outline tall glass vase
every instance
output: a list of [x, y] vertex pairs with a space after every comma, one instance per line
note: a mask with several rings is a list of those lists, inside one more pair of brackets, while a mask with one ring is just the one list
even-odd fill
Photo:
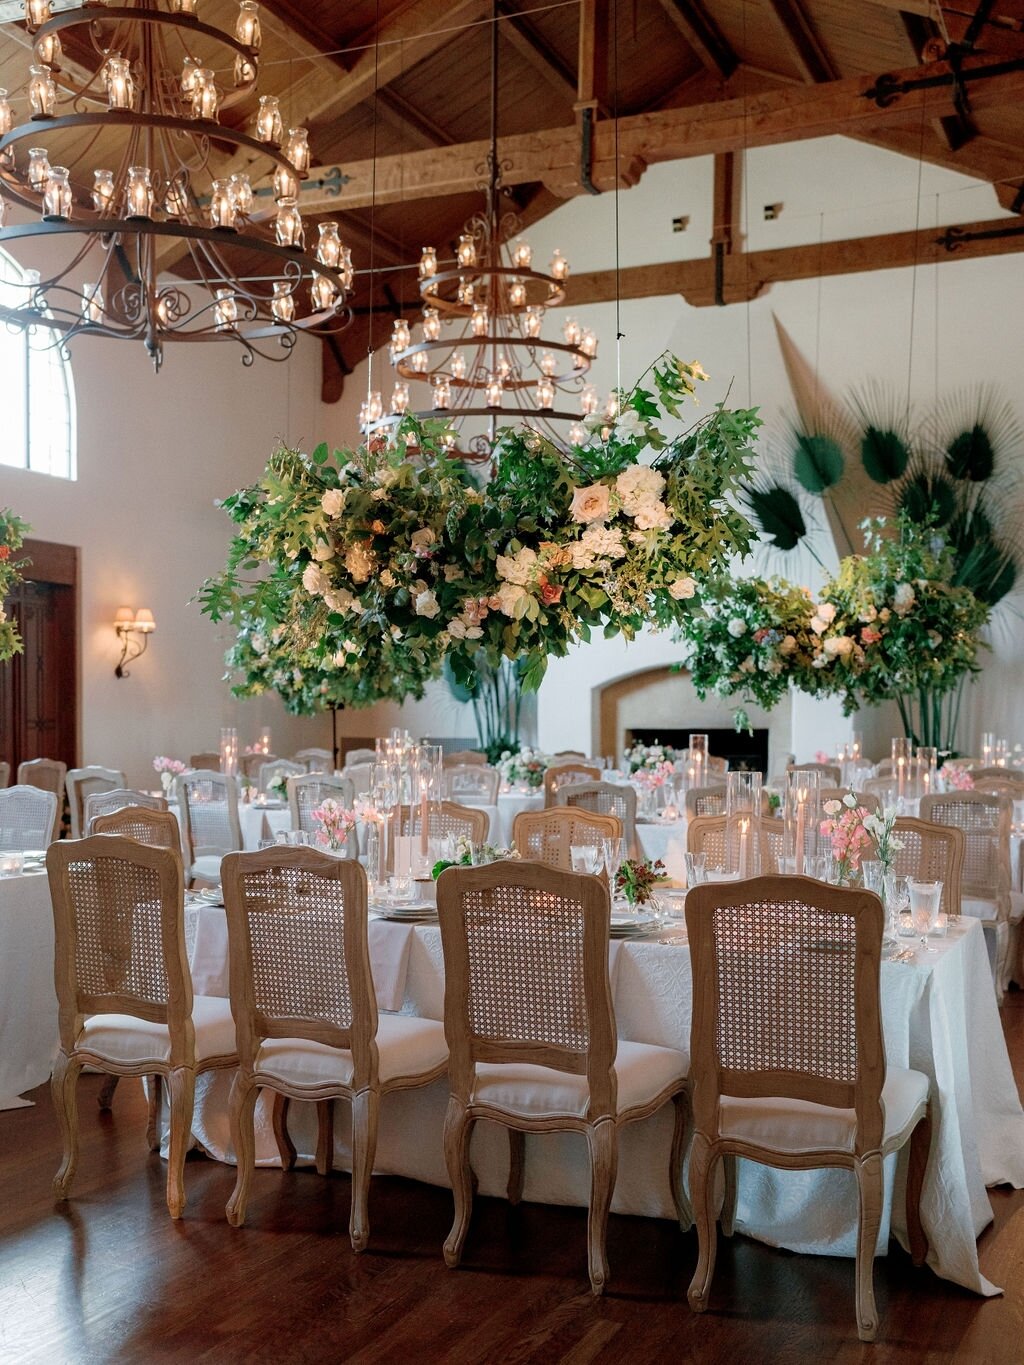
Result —
[[821, 772], [817, 770], [802, 770], [788, 773], [784, 802], [784, 857], [786, 870], [798, 875], [807, 875], [813, 864], [812, 860], [819, 850], [819, 832], [821, 820]]
[[738, 771], [727, 773], [725, 846], [725, 870], [729, 875], [743, 879], [759, 875], [761, 868], [761, 846], [762, 774], [758, 772]]

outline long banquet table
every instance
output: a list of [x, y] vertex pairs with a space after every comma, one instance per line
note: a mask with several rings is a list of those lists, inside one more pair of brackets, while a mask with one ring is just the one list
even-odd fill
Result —
[[[936, 953], [882, 966], [881, 990], [887, 1057], [891, 1065], [921, 1069], [931, 1080], [934, 1136], [921, 1210], [930, 1245], [928, 1262], [937, 1274], [984, 1295], [999, 1292], [980, 1272], [975, 1239], [993, 1218], [985, 1185], [1004, 1183], [1024, 1187], [1024, 1121], [992, 991], [981, 925], [967, 918], [953, 924], [947, 939], [936, 941]], [[796, 1251], [854, 1256], [857, 1187], [847, 1171], [783, 1172], [741, 1162], [737, 1227], [755, 1238]], [[688, 1050], [692, 995], [689, 949], [681, 928], [669, 943], [641, 939], [614, 945], [612, 985], [619, 1037]], [[443, 964], [438, 927], [372, 920], [371, 947], [380, 1006], [435, 1019], [443, 1018]], [[441, 1142], [448, 1085], [443, 1080], [423, 1089], [390, 1094], [383, 1103], [375, 1170], [447, 1186]], [[667, 1109], [622, 1131], [614, 1211], [669, 1219], [674, 1216], [668, 1177], [671, 1117]], [[541, 1203], [587, 1205], [589, 1185], [585, 1144], [572, 1134], [529, 1135], [524, 1198]], [[197, 993], [219, 994], [226, 990], [226, 929], [223, 910], [205, 906], [194, 913], [192, 960]], [[227, 1108], [231, 1074], [217, 1071], [199, 1079], [193, 1137], [212, 1157], [233, 1163]], [[473, 1163], [481, 1194], [503, 1196], [508, 1172], [508, 1143], [500, 1127], [481, 1121], [473, 1138]], [[890, 1230], [906, 1246], [904, 1204], [906, 1149], [886, 1162], [886, 1198], [878, 1250], [884, 1253]], [[291, 1105], [291, 1134], [302, 1160], [312, 1160], [316, 1127], [312, 1105]], [[279, 1164], [265, 1096], [257, 1105], [257, 1161], [266, 1167]], [[336, 1106], [336, 1165], [348, 1170], [351, 1153], [348, 1106]]]
[[41, 868], [15, 876], [0, 878], [0, 1110], [18, 1107], [31, 1103], [18, 1098], [21, 1093], [48, 1081], [58, 1046], [57, 1004], [54, 986], [54, 929], [47, 876]]

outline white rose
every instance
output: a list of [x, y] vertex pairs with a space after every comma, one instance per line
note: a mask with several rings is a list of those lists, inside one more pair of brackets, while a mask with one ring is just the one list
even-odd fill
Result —
[[854, 642], [850, 636], [836, 636], [825, 641], [823, 646], [825, 654], [831, 657], [846, 658], [854, 648]]
[[621, 473], [616, 480], [616, 490], [620, 497], [625, 511], [630, 515], [634, 515], [644, 503], [660, 499], [665, 486], [665, 479], [659, 472], [646, 465], [639, 464], [631, 467]]
[[826, 623], [830, 623], [834, 620], [836, 613], [836, 609], [833, 603], [827, 602], [823, 602], [818, 605], [816, 609], [816, 616]]
[[411, 535], [410, 542], [413, 552], [420, 557], [426, 557], [436, 542], [436, 536], [431, 528], [422, 528]]
[[820, 636], [827, 629], [827, 624], [823, 618], [817, 614], [811, 617], [809, 624], [811, 629], [815, 634]]
[[414, 601], [415, 614], [431, 619], [437, 616], [440, 610], [436, 597], [432, 591], [425, 589], [417, 594]]
[[520, 585], [524, 585], [529, 582], [535, 571], [537, 564], [537, 556], [535, 551], [528, 547], [524, 547], [515, 556], [497, 555], [496, 560], [496, 568], [498, 575], [508, 583]]
[[508, 617], [513, 617], [515, 613], [515, 607], [519, 600], [527, 596], [524, 586], [509, 582], [502, 583], [496, 596], [498, 601], [500, 611]]
[[910, 583], [900, 583], [895, 590], [893, 600], [894, 609], [901, 616], [907, 614], [915, 604], [916, 596], [914, 589]]
[[617, 440], [632, 443], [644, 438], [646, 434], [646, 427], [643, 420], [634, 408], [630, 407], [624, 410], [615, 422], [614, 435]]
[[315, 560], [322, 563], [328, 561], [333, 557], [334, 553], [333, 547], [327, 542], [321, 539], [318, 539], [313, 551], [313, 556]]
[[329, 587], [329, 581], [316, 563], [310, 562], [304, 570], [302, 578], [303, 585], [307, 592], [313, 595], [322, 595]]
[[734, 638], [740, 638], [747, 632], [747, 624], [742, 618], [734, 617], [727, 624], [728, 633]]
[[670, 596], [676, 600], [688, 600], [694, 597], [696, 590], [696, 584], [692, 577], [687, 576], [675, 580], [669, 587]]
[[666, 529], [673, 524], [674, 517], [664, 503], [657, 500], [642, 503], [635, 513], [635, 522], [637, 527], [641, 529]]
[[343, 490], [337, 489], [331, 489], [324, 493], [321, 500], [322, 509], [328, 517], [338, 517], [345, 506], [345, 494]]
[[447, 628], [449, 634], [452, 638], [459, 639], [465, 638], [466, 632], [466, 628], [465, 623], [458, 618], [454, 618], [448, 623]]

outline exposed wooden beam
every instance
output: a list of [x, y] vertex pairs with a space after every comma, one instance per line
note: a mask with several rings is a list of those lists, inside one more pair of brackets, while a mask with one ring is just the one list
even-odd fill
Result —
[[[1018, 235], [997, 235], [968, 240], [950, 250], [942, 241], [946, 230], [932, 228], [748, 253], [733, 253], [723, 261], [723, 291], [725, 303], [742, 302], [765, 291], [772, 283], [957, 261], [1024, 251], [1024, 229], [1006, 218], [964, 224], [953, 230], [957, 234], [1003, 234], [1008, 227]], [[693, 306], [709, 306], [715, 303], [714, 261], [707, 259], [631, 267], [618, 271], [604, 270], [572, 276], [571, 301], [573, 308], [614, 300], [618, 286], [619, 297], [632, 299], [680, 294]]]
[[802, 7], [801, 0], [764, 0], [765, 7], [785, 40], [790, 55], [802, 77], [809, 83], [833, 82], [839, 78], [839, 74]]
[[659, 0], [662, 8], [707, 70], [725, 79], [732, 75], [739, 64], [738, 57], [714, 20], [700, 0]]
[[[913, 14], [900, 13], [899, 18], [909, 49], [919, 62], [934, 60], [944, 55], [946, 45], [936, 20]], [[932, 121], [932, 126], [938, 137], [953, 151], [973, 137], [976, 131], [960, 113], [955, 113]]]
[[737, 211], [739, 199], [736, 182], [738, 164], [734, 152], [722, 152], [714, 157], [713, 206], [713, 218], [711, 243], [713, 250], [719, 247], [726, 253], [731, 252], [740, 232]]
[[[599, 120], [593, 130], [592, 180], [602, 190], [636, 183], [647, 165], [751, 147], [774, 145], [835, 134], [857, 135], [904, 124], [919, 128], [921, 119], [949, 114], [953, 106], [949, 64], [939, 62], [886, 74], [883, 92], [877, 75], [771, 90], [752, 96], [628, 116], [619, 120], [617, 146], [613, 125]], [[478, 167], [486, 158], [487, 142], [478, 141], [378, 159], [358, 162], [346, 164], [340, 200], [315, 188], [301, 190], [302, 210], [316, 212], [324, 203], [346, 208], [368, 206], [374, 184], [378, 203], [394, 203], [471, 192], [479, 183]], [[578, 129], [571, 127], [499, 138], [504, 184], [541, 183], [563, 199], [581, 193]], [[1024, 98], [1024, 64], [972, 57], [962, 63], [972, 107], [978, 111], [1018, 103]], [[311, 185], [336, 168], [313, 170]]]
[[953, 150], [935, 136], [922, 138], [920, 132], [907, 127], [885, 127], [861, 130], [851, 134], [855, 139], [969, 176], [992, 183], [1003, 206], [1010, 209], [1024, 179], [1024, 150], [979, 137]]
[[419, 148], [434, 147], [449, 144], [452, 140], [451, 135], [441, 126], [401, 96], [391, 87], [377, 92], [376, 105], [380, 117], [411, 138], [413, 145]]
[[876, 7], [938, 19], [941, 13], [941, 5], [938, 0], [865, 0]]
[[[451, 40], [452, 28], [484, 18], [489, 10], [488, 0], [448, 0], [440, 23], [435, 0], [417, 0], [412, 4], [404, 6], [381, 26], [378, 47], [366, 46], [351, 59], [344, 78], [339, 78], [337, 65], [294, 33], [275, 15], [265, 14], [265, 21], [275, 25], [306, 65], [297, 64], [294, 92], [296, 118], [307, 125], [337, 121], [350, 111]], [[216, 172], [220, 177], [247, 170], [255, 180], [273, 170], [267, 159], [249, 151], [219, 161]], [[158, 269], [167, 270], [187, 252], [179, 243], [172, 243], [157, 255]]]
[[577, 112], [587, 107], [596, 111], [607, 103], [609, 39], [609, 0], [579, 0], [579, 27], [576, 96]]
[[510, 0], [498, 0], [497, 11], [501, 18], [500, 33], [533, 68], [538, 71], [548, 84], [571, 103], [576, 99], [576, 82], [575, 75], [526, 18], [522, 17]]

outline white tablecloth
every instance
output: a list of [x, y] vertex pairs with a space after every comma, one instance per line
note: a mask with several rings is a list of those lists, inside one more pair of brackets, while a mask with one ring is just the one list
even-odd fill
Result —
[[292, 829], [290, 812], [287, 806], [283, 808], [268, 808], [240, 802], [238, 809], [244, 850], [257, 850], [261, 839], [273, 837], [279, 831]]
[[0, 879], [0, 1110], [32, 1103], [18, 1098], [21, 1093], [47, 1081], [58, 1049], [57, 1003], [54, 985], [54, 929], [48, 882], [44, 871]]
[[[1024, 1121], [991, 988], [987, 957], [979, 924], [964, 919], [934, 953], [910, 963], [883, 964], [882, 1001], [888, 1061], [922, 1070], [931, 1080], [935, 1137], [923, 1194], [923, 1220], [930, 1241], [929, 1264], [941, 1276], [982, 1294], [997, 1292], [980, 1273], [975, 1240], [993, 1216], [984, 1186], [1000, 1182], [1024, 1187]], [[855, 1247], [856, 1191], [852, 1177], [842, 1172], [777, 1172], [744, 1162], [740, 1173], [738, 1223], [746, 1234], [796, 1251], [853, 1256]], [[613, 990], [619, 1037], [688, 1050], [692, 997], [689, 950], [684, 941], [674, 945], [637, 941], [622, 944]], [[442, 1147], [447, 1081], [391, 1095], [383, 1101], [376, 1170], [447, 1186]], [[675, 1216], [667, 1176], [672, 1124], [669, 1108], [622, 1131], [618, 1177], [612, 1208], [622, 1213], [669, 1218]], [[529, 1135], [524, 1198], [542, 1203], [586, 1205], [589, 1187], [585, 1145], [571, 1134]], [[439, 930], [417, 925], [410, 939], [403, 1012], [436, 1019], [443, 1018], [443, 969]], [[213, 1157], [233, 1162], [227, 1113], [231, 1074], [218, 1072], [199, 1078], [193, 1135]], [[480, 1122], [473, 1139], [473, 1164], [483, 1195], [504, 1196], [508, 1168], [508, 1139], [498, 1126]], [[905, 1244], [904, 1196], [906, 1151], [887, 1162], [886, 1201], [878, 1248], [883, 1252], [891, 1229]], [[313, 1106], [294, 1104], [291, 1135], [303, 1159], [310, 1160], [316, 1146]], [[263, 1097], [257, 1106], [257, 1161], [267, 1167], [279, 1162]], [[335, 1149], [339, 1166], [349, 1167], [349, 1108], [338, 1105]]]
[[643, 855], [651, 861], [661, 860], [665, 865], [665, 875], [685, 885], [685, 854], [687, 846], [687, 820], [668, 821], [637, 822], [637, 836]]
[[517, 791], [500, 792], [497, 800], [495, 842], [501, 847], [511, 847], [513, 826], [516, 815], [524, 811], [538, 811], [544, 809], [544, 797], [542, 791], [521, 792]]

